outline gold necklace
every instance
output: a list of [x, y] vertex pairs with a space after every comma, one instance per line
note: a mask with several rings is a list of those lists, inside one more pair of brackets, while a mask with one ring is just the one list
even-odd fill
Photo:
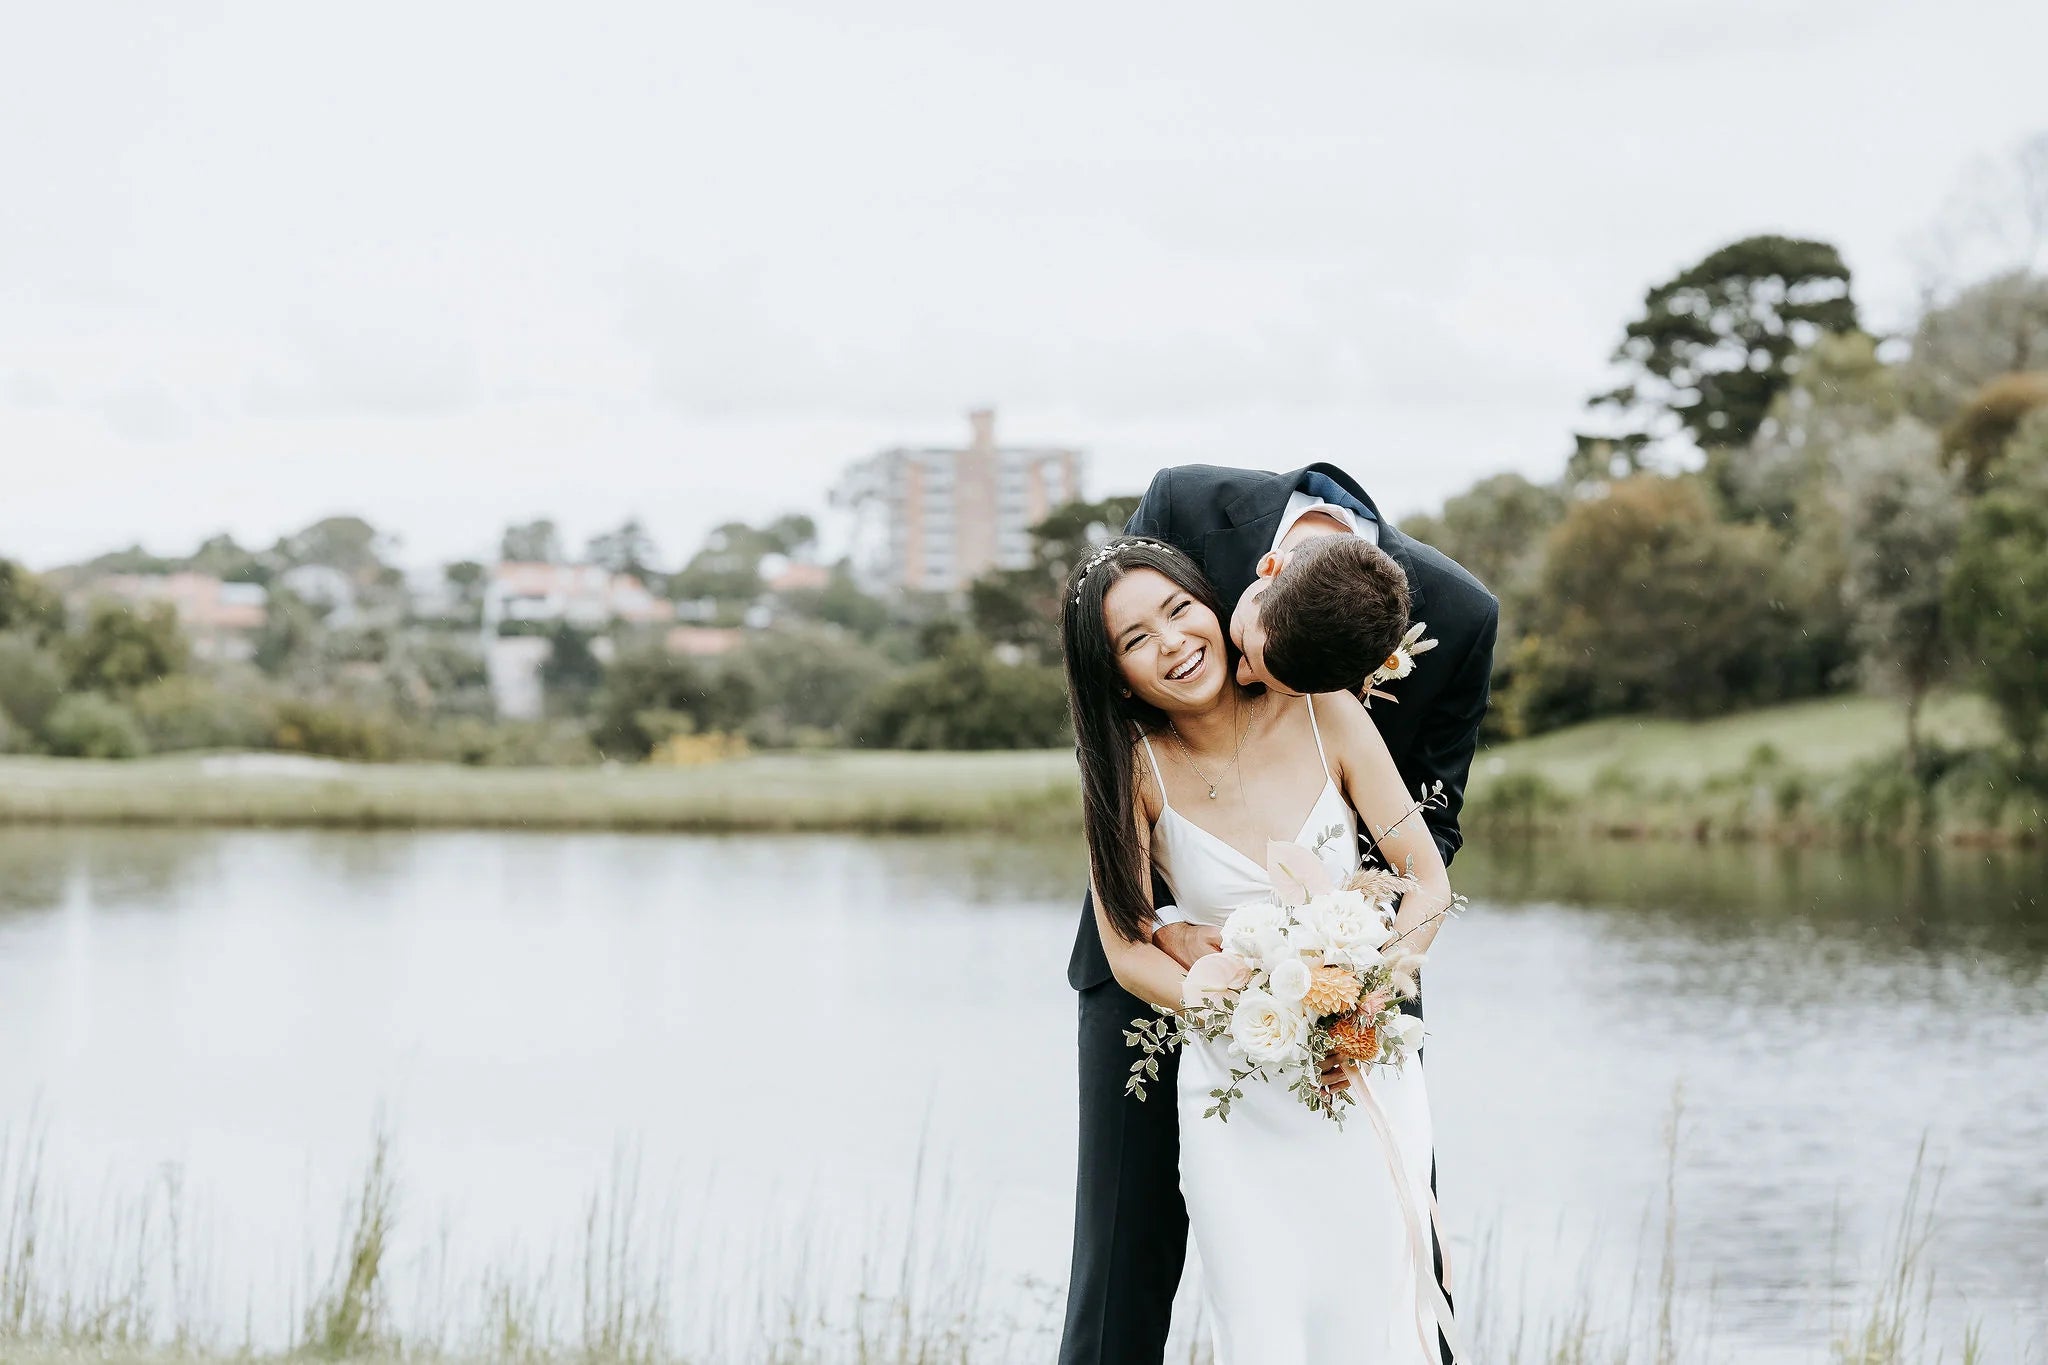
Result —
[[[1169, 717], [1169, 729], [1186, 762], [1206, 786], [1208, 799], [1218, 799], [1217, 781], [1209, 778], [1195, 761], [1191, 750], [1179, 733], [1176, 725]], [[1236, 770], [1241, 758], [1241, 743], [1265, 698], [1262, 692], [1249, 706], [1243, 728], [1236, 731], [1234, 738], [1233, 755], [1230, 767], [1226, 772]]]

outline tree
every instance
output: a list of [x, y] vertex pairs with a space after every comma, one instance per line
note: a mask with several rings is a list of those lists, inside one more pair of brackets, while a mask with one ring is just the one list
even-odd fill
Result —
[[605, 680], [604, 666], [592, 651], [589, 634], [564, 621], [555, 623], [549, 634], [550, 651], [541, 668], [540, 677], [544, 693], [552, 704], [564, 712], [579, 712]]
[[39, 641], [47, 641], [62, 633], [67, 615], [62, 600], [42, 579], [14, 561], [0, 559], [0, 631], [25, 631]]
[[1967, 489], [1980, 493], [2016, 431], [2031, 413], [2048, 406], [2048, 371], [2003, 374], [1990, 380], [1967, 401], [1943, 429], [1941, 441], [1943, 455], [1961, 470]]
[[145, 753], [148, 746], [139, 722], [129, 708], [97, 692], [86, 691], [65, 697], [51, 712], [46, 722], [47, 738], [52, 752], [61, 756], [106, 759], [132, 758]]
[[2001, 375], [2048, 367], [2048, 278], [2021, 268], [1996, 275], [1964, 289], [1953, 300], [1925, 307], [1914, 331], [1911, 354], [1902, 367], [1903, 385], [1917, 416], [1935, 426], [1949, 422], [1972, 394]]
[[1988, 490], [1968, 509], [1944, 603], [1962, 657], [1970, 664], [1978, 685], [1998, 710], [2005, 729], [2030, 764], [2037, 761], [2048, 710], [2048, 582], [2048, 417], [2036, 417], [2025, 424]]
[[762, 529], [761, 534], [769, 548], [769, 552], [789, 556], [797, 556], [813, 546], [818, 535], [814, 519], [805, 514], [784, 514]]
[[314, 563], [341, 570], [359, 583], [379, 582], [389, 569], [383, 558], [384, 543], [374, 527], [362, 518], [354, 516], [336, 516], [322, 519], [294, 534], [281, 538], [271, 553], [285, 568]]
[[967, 614], [974, 630], [992, 643], [1017, 647], [1041, 653], [1057, 642], [1057, 587], [1049, 587], [1045, 571], [1037, 566], [1023, 569], [997, 569], [986, 572], [968, 585]]
[[1630, 371], [1626, 384], [1589, 402], [1616, 417], [1623, 431], [1614, 437], [1640, 467], [1643, 446], [1664, 444], [1683, 433], [1704, 449], [1740, 449], [1757, 433], [1774, 399], [1798, 371], [1801, 354], [1826, 334], [1851, 332], [1858, 326], [1848, 270], [1835, 247], [1823, 242], [1766, 235], [1735, 241], [1647, 293], [1643, 315], [1629, 324], [1613, 360]]
[[669, 580], [669, 595], [678, 600], [710, 599], [723, 604], [739, 605], [752, 602], [761, 592], [760, 562], [769, 554], [782, 554], [786, 537], [733, 521], [716, 527], [690, 561]]
[[858, 637], [872, 639], [889, 627], [892, 617], [889, 604], [861, 590], [846, 562], [835, 565], [825, 587], [817, 590], [801, 590], [785, 594], [784, 606], [794, 615], [838, 627]]
[[561, 561], [562, 553], [558, 529], [551, 519], [542, 518], [508, 526], [501, 537], [500, 560], [508, 562], [554, 563]]
[[595, 700], [591, 740], [608, 757], [644, 758], [660, 740], [681, 730], [732, 732], [740, 730], [756, 711], [756, 684], [748, 673], [735, 669], [712, 668], [652, 645], [620, 655], [607, 670]]
[[1107, 538], [1119, 534], [1139, 501], [1132, 495], [1087, 502], [1073, 501], [1054, 509], [1031, 529], [1031, 564], [1021, 568], [991, 570], [968, 586], [969, 618], [977, 632], [991, 642], [1018, 646], [1046, 660], [1056, 654], [1060, 594], [1073, 566]]
[[1823, 336], [1804, 356], [1799, 371], [1775, 397], [1743, 460], [1729, 464], [1723, 494], [1728, 512], [1740, 518], [1761, 520], [1787, 531], [1798, 531], [1807, 514], [1817, 511], [1814, 495], [1832, 481], [1836, 453], [1850, 437], [1886, 430], [1907, 408], [1896, 367], [1883, 362], [1876, 339], [1861, 333]]
[[894, 670], [886, 657], [848, 632], [834, 628], [798, 627], [751, 632], [738, 661], [759, 680], [762, 706], [753, 726], [771, 744], [800, 739], [805, 731], [836, 735], [843, 730], [864, 698], [889, 680]]
[[0, 635], [0, 709], [21, 729], [34, 736], [42, 736], [47, 716], [64, 696], [66, 681], [64, 670], [53, 651], [41, 643], [33, 631], [15, 630]]
[[1697, 479], [1642, 476], [1614, 484], [1603, 497], [1577, 502], [1548, 538], [1539, 588], [1542, 615], [1535, 623], [1532, 667], [1522, 702], [1536, 726], [1606, 713], [1649, 710], [1700, 717], [1773, 692], [1775, 661], [1788, 627], [1772, 610], [1772, 571], [1778, 546], [1767, 529], [1720, 522]]
[[323, 611], [279, 584], [271, 589], [264, 624], [256, 634], [253, 662], [262, 671], [273, 676], [283, 675], [295, 662], [314, 654], [323, 632]]
[[170, 605], [159, 603], [140, 613], [114, 601], [96, 602], [83, 632], [67, 642], [69, 688], [75, 691], [95, 690], [118, 695], [183, 670], [189, 660], [189, 646]]
[[1919, 717], [1923, 700], [1949, 664], [1949, 651], [1944, 604], [1947, 577], [1956, 552], [1964, 510], [1955, 478], [1942, 468], [1936, 435], [1920, 422], [1903, 417], [1883, 432], [1850, 438], [1838, 453], [1836, 489], [1847, 558], [1842, 594], [1851, 614], [1853, 635], [1867, 679], [1905, 698], [1907, 752], [1916, 772], [1920, 757]]
[[192, 571], [209, 574], [229, 581], [269, 583], [273, 570], [257, 553], [241, 546], [228, 533], [220, 533], [203, 541], [187, 563]]
[[854, 729], [856, 742], [866, 747], [895, 749], [974, 750], [1044, 748], [1070, 743], [1064, 687], [1059, 670], [1040, 664], [1006, 664], [995, 658], [984, 641], [962, 635], [942, 655], [899, 676], [870, 696]]
[[633, 517], [614, 530], [591, 537], [584, 552], [586, 560], [616, 573], [633, 575], [645, 582], [653, 581], [658, 572], [653, 566], [658, 556], [658, 548], [643, 524]]
[[1447, 500], [1438, 516], [1411, 518], [1402, 527], [1407, 534], [1443, 551], [1477, 576], [1503, 602], [1503, 610], [1511, 620], [1530, 605], [1541, 570], [1543, 545], [1548, 534], [1564, 516], [1569, 502], [1558, 486], [1537, 484], [1518, 474], [1508, 473], [1489, 477]]

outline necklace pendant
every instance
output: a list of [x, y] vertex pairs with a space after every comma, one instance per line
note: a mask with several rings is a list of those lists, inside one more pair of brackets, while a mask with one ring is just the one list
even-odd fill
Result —
[[1207, 795], [1209, 799], [1217, 799], [1218, 795], [1217, 789], [1214, 785], [1210, 785], [1207, 790]]

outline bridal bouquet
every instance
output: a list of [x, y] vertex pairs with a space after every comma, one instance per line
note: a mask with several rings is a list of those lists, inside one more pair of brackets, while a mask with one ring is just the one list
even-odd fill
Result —
[[1415, 995], [1421, 955], [1403, 949], [1392, 928], [1396, 906], [1415, 882], [1400, 873], [1375, 869], [1358, 872], [1340, 889], [1311, 851], [1297, 844], [1273, 842], [1267, 850], [1273, 897], [1234, 910], [1222, 927], [1222, 951], [1198, 958], [1185, 979], [1183, 1009], [1136, 1021], [1124, 1038], [1142, 1054], [1132, 1066], [1126, 1092], [1145, 1099], [1147, 1083], [1157, 1079], [1159, 1054], [1195, 1039], [1227, 1042], [1233, 1066], [1228, 1083], [1210, 1092], [1215, 1102], [1204, 1114], [1226, 1121], [1247, 1080], [1285, 1083], [1305, 1106], [1341, 1123], [1340, 1106], [1355, 1102], [1349, 1092], [1324, 1090], [1319, 1075], [1333, 1055], [1363, 1066], [1404, 1064], [1421, 1045], [1422, 1021], [1399, 1011], [1399, 1000]]

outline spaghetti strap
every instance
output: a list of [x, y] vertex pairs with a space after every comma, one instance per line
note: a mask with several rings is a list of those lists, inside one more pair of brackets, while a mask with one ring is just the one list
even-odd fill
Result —
[[1327, 779], [1334, 781], [1334, 776], [1330, 773], [1326, 754], [1321, 738], [1312, 695], [1304, 694], [1311, 720], [1312, 727], [1319, 754]]
[[1171, 809], [1162, 774], [1148, 736], [1141, 734], [1140, 738], [1150, 762], [1161, 799], [1162, 811]]

